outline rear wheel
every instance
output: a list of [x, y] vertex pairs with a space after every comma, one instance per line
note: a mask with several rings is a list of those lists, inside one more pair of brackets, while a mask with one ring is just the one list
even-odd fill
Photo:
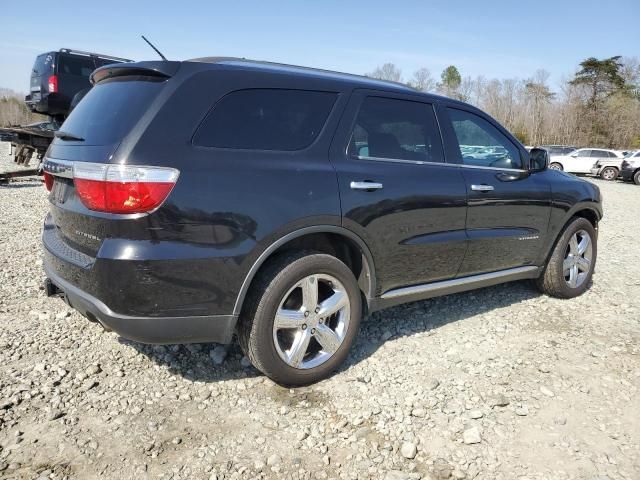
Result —
[[560, 163], [554, 162], [549, 165], [549, 169], [554, 170], [562, 171], [563, 170], [563, 166]]
[[602, 179], [610, 181], [614, 180], [618, 177], [619, 171], [614, 167], [606, 167], [601, 171], [600, 176]]
[[360, 290], [353, 274], [347, 266], [336, 258], [326, 254], [309, 252], [298, 252], [281, 257], [266, 268], [252, 288], [241, 318], [238, 335], [241, 347], [256, 368], [281, 385], [298, 386], [314, 383], [327, 377], [345, 360], [358, 330], [361, 314]]
[[639, 170], [637, 171], [636, 171], [633, 177], [633, 180], [636, 185], [640, 185], [640, 170]]
[[537, 285], [541, 291], [551, 296], [559, 298], [571, 298], [581, 295], [587, 289], [593, 273], [597, 256], [597, 235], [593, 226], [586, 218], [575, 217], [568, 224], [556, 244], [543, 273], [537, 281]]

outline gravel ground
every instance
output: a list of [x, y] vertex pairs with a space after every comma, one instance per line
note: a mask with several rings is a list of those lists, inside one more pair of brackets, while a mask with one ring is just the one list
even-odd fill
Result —
[[44, 189], [38, 179], [20, 179], [0, 189], [0, 337], [0, 478], [169, 478], [242, 479], [246, 478], [503, 479], [640, 479], [640, 266], [635, 249], [640, 221], [640, 186], [598, 181], [605, 199], [605, 220], [601, 223], [598, 267], [591, 289], [580, 298], [564, 301], [539, 295], [526, 281], [402, 306], [377, 313], [364, 322], [353, 352], [343, 370], [314, 387], [289, 390], [278, 387], [247, 364], [237, 345], [146, 346], [122, 340], [70, 310], [61, 300], [44, 297], [39, 234], [47, 206]]

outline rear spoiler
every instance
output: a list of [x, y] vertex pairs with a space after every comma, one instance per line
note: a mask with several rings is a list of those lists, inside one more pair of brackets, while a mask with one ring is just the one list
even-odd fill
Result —
[[175, 61], [145, 61], [147, 62], [122, 63], [106, 65], [95, 70], [90, 76], [90, 80], [93, 85], [107, 79], [122, 76], [145, 76], [171, 78], [177, 72], [180, 66], [181, 62]]

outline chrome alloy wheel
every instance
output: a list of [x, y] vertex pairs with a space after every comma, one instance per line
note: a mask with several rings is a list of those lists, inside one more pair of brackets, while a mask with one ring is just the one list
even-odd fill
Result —
[[316, 367], [327, 361], [339, 348], [347, 334], [350, 318], [350, 304], [348, 295], [344, 287], [335, 277], [325, 274], [316, 274], [305, 277], [286, 293], [280, 303], [273, 324], [273, 340], [277, 351], [281, 359], [290, 366], [299, 369], [308, 369]]
[[569, 242], [563, 263], [563, 273], [565, 280], [570, 288], [577, 288], [582, 285], [587, 278], [591, 268], [593, 252], [592, 243], [590, 236], [585, 230], [580, 230], [571, 237]]
[[617, 176], [617, 171], [613, 169], [609, 168], [610, 169], [605, 169], [602, 173], [602, 178], [609, 181], [614, 180]]

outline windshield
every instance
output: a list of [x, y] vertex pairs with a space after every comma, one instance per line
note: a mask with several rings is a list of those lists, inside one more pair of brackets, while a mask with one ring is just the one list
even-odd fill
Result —
[[[91, 89], [75, 108], [60, 129], [71, 137], [83, 138], [82, 145], [108, 145], [120, 142], [126, 136], [139, 120], [164, 86], [164, 79], [158, 79], [150, 77], [119, 77], [101, 82]], [[56, 142], [69, 142], [58, 138]]]
[[38, 56], [34, 64], [33, 71], [35, 73], [38, 75], [42, 75], [48, 73], [52, 70], [53, 58], [53, 53], [47, 53]]

